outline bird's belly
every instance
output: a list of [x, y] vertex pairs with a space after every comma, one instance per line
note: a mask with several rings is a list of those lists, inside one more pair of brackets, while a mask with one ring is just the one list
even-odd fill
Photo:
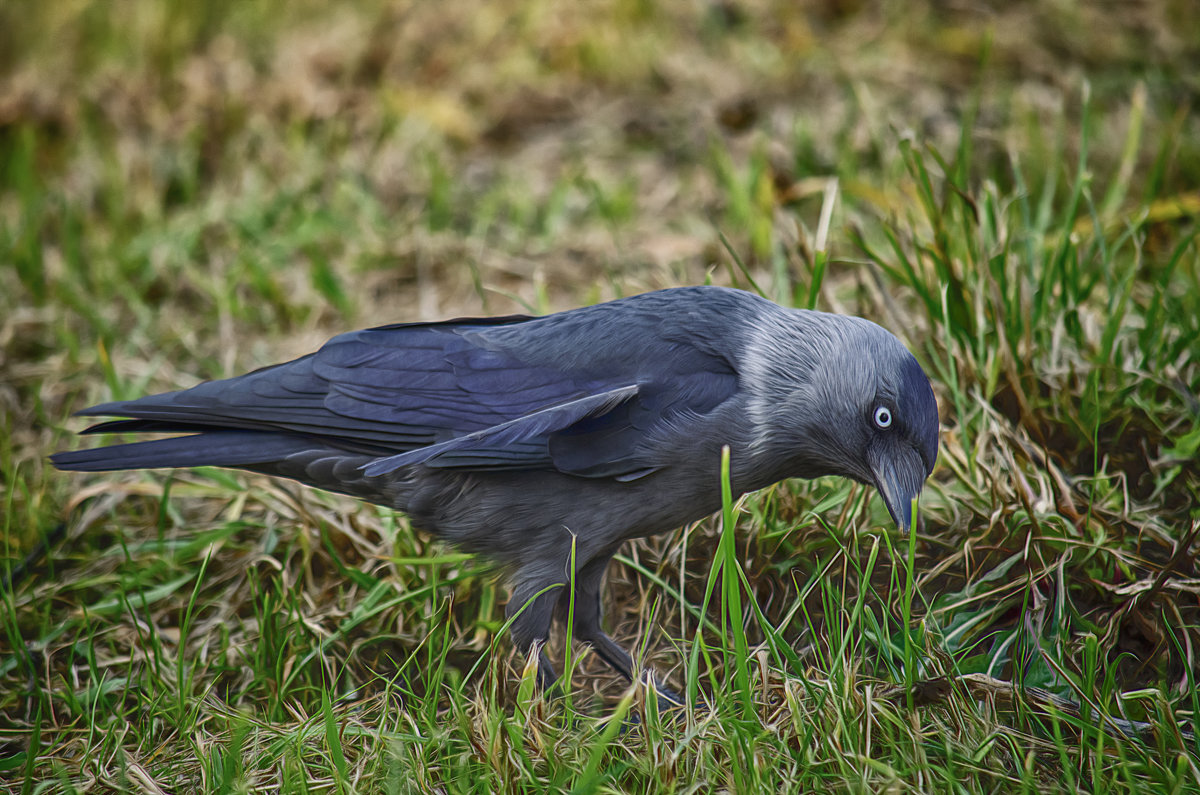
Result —
[[466, 550], [518, 565], [530, 556], [566, 550], [574, 543], [576, 560], [582, 563], [628, 539], [668, 531], [720, 509], [720, 486], [715, 481], [709, 488], [696, 488], [697, 479], [666, 470], [630, 482], [576, 477], [554, 472], [484, 472], [466, 473], [426, 470], [413, 477], [410, 489], [399, 497], [396, 507], [406, 512], [416, 526]]

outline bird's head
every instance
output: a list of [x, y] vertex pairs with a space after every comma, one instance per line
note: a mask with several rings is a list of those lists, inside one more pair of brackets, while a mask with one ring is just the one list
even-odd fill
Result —
[[905, 349], [885, 363], [881, 366], [875, 396], [858, 407], [860, 427], [866, 430], [858, 435], [857, 462], [865, 462], [870, 482], [876, 487], [894, 521], [906, 531], [914, 525], [913, 503], [933, 469], [937, 458], [939, 425], [938, 409], [929, 380], [915, 358]]
[[[774, 389], [773, 423], [789, 446], [790, 473], [808, 478], [835, 473], [876, 487], [894, 521], [905, 531], [913, 527], [913, 504], [937, 459], [939, 418], [931, 383], [914, 357], [894, 335], [875, 324], [859, 318], [811, 312], [796, 312], [800, 332], [787, 353], [776, 347], [776, 363], [770, 368]], [[791, 367], [778, 358], [783, 356], [791, 360]]]

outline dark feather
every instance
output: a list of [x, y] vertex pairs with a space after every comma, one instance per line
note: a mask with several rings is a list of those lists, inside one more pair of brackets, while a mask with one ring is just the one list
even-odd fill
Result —
[[210, 431], [201, 434], [123, 444], [100, 448], [54, 453], [50, 459], [58, 469], [80, 471], [100, 471], [168, 467], [219, 466], [243, 467], [277, 460], [312, 447], [312, 442], [299, 437], [259, 432], [231, 431]]
[[437, 444], [376, 461], [364, 469], [366, 476], [373, 477], [392, 472], [402, 467], [421, 463], [441, 468], [485, 468], [527, 466], [534, 461], [549, 463], [546, 448], [549, 435], [570, 428], [577, 423], [591, 417], [602, 416], [617, 406], [634, 398], [639, 390], [635, 385], [621, 388], [539, 410], [510, 421]]

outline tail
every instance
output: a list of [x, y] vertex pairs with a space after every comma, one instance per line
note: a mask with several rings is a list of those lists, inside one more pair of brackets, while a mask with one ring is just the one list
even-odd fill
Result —
[[129, 443], [97, 448], [54, 453], [49, 459], [59, 470], [91, 472], [172, 467], [215, 466], [242, 468], [273, 463], [313, 448], [313, 442], [300, 437], [267, 432], [231, 430], [214, 430], [178, 437]]
[[315, 438], [267, 432], [235, 430], [207, 430], [189, 435], [82, 450], [58, 452], [49, 458], [59, 470], [92, 472], [138, 469], [209, 466], [230, 467], [295, 480], [307, 485], [347, 495], [392, 508], [404, 508], [410, 483], [402, 473], [371, 477], [364, 474], [362, 469], [374, 460], [374, 456], [357, 451], [333, 446]]

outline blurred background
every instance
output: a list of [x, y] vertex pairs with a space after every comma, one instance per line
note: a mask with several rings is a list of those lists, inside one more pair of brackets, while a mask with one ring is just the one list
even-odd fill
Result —
[[[918, 552], [931, 672], [953, 659], [958, 671], [1024, 681], [1080, 701], [1080, 683], [1098, 683], [1091, 702], [1145, 717], [1192, 709], [1199, 630], [1191, 550], [1199, 520], [1200, 267], [1195, 240], [1200, 202], [1200, 12], [1193, 0], [994, 2], [963, 0], [412, 1], [0, 2], [0, 481], [4, 486], [4, 636], [0, 640], [0, 768], [120, 788], [142, 772], [165, 786], [211, 784], [223, 764], [179, 739], [194, 733], [237, 753], [239, 710], [268, 726], [298, 726], [322, 708], [320, 693], [373, 695], [373, 677], [428, 649], [434, 627], [450, 626], [440, 654], [459, 696], [405, 668], [406, 704], [431, 696], [422, 730], [446, 743], [431, 752], [381, 743], [373, 752], [456, 769], [487, 782], [542, 781], [470, 751], [511, 679], [486, 656], [504, 601], [489, 574], [412, 532], [401, 517], [279, 484], [214, 472], [70, 478], [49, 469], [47, 454], [78, 442], [70, 412], [96, 402], [182, 387], [304, 354], [344, 329], [406, 320], [557, 310], [661, 287], [710, 281], [755, 290], [785, 304], [867, 315], [905, 338], [933, 378], [943, 412], [943, 456], [924, 499], [927, 526]], [[809, 668], [808, 683], [837, 679], [830, 660], [809, 656], [839, 605], [864, 592], [884, 616], [898, 604], [854, 531], [886, 522], [880, 503], [847, 483], [782, 485], [746, 506], [744, 564], [760, 605]], [[678, 678], [683, 653], [668, 638], [689, 637], [719, 530], [706, 524], [682, 554], [676, 537], [635, 545], [614, 574], [613, 622], [627, 644], [644, 625], [667, 622], [645, 657]], [[865, 649], [847, 669], [888, 682], [913, 676], [874, 627], [850, 632]], [[1022, 766], [1020, 752], [990, 747], [972, 776], [1010, 768], [1055, 783], [1065, 762]], [[1145, 760], [1150, 782], [1170, 784], [1171, 764]], [[741, 764], [715, 751], [689, 773]], [[130, 737], [103, 734], [128, 718], [148, 727]], [[888, 756], [868, 730], [860, 754]], [[808, 743], [786, 735], [772, 754]], [[837, 574], [846, 592], [821, 591]], [[809, 618], [789, 612], [800, 594]], [[957, 723], [947, 743], [971, 734]]]
[[[908, 139], [952, 158], [968, 130], [967, 178], [1005, 180], [1016, 160], [1040, 190], [1045, 179], [1065, 198], [1073, 187], [1056, 168], [1077, 158], [1088, 112], [1088, 167], [1100, 197], [1115, 180], [1131, 193], [1184, 191], [1199, 182], [1194, 104], [1200, 85], [1200, 21], [1186, 0], [1123, 3], [843, 2], [468, 2], [73, 2], [0, 5], [0, 151], [4, 163], [5, 314], [21, 310], [23, 345], [56, 348], [47, 306], [72, 307], [54, 319], [84, 339], [125, 335], [146, 307], [213, 313], [225, 321], [206, 330], [187, 323], [154, 347], [174, 361], [173, 345], [213, 351], [213, 332], [241, 341], [250, 329], [293, 332], [315, 322], [343, 324], [472, 311], [556, 308], [666, 284], [698, 281], [730, 261], [720, 234], [777, 296], [805, 279], [828, 179], [840, 180], [827, 244], [842, 278], [861, 256], [843, 230], [909, 212], [899, 141]], [[1126, 140], [1135, 114], [1141, 140]]]

